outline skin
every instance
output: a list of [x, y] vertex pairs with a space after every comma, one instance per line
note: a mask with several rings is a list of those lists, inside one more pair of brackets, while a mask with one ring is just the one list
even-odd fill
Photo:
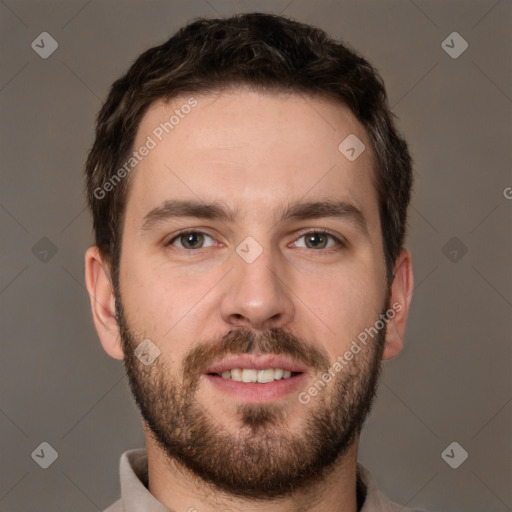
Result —
[[[322, 99], [291, 94], [262, 93], [238, 88], [194, 96], [199, 104], [132, 170], [123, 231], [119, 282], [125, 320], [138, 341], [148, 338], [162, 351], [155, 366], [176, 383], [183, 383], [182, 363], [198, 342], [211, 344], [232, 329], [245, 329], [258, 335], [274, 327], [298, 337], [333, 363], [350, 348], [351, 341], [377, 320], [387, 300], [386, 273], [377, 197], [372, 178], [372, 157], [367, 132], [345, 106]], [[168, 458], [144, 422], [149, 474], [149, 490], [158, 500], [176, 512], [193, 508], [202, 511], [226, 510], [269, 511], [269, 503], [235, 496], [205, 484]], [[356, 467], [359, 436], [313, 486], [273, 500], [271, 509], [280, 512], [356, 511]], [[108, 265], [96, 247], [90, 247], [85, 256], [86, 284], [90, 295], [94, 321], [104, 350], [115, 359], [125, 360], [125, 350], [116, 318], [115, 297]], [[404, 248], [396, 260], [388, 304], [399, 303], [402, 307], [389, 322], [383, 338], [381, 360], [389, 360], [400, 354], [413, 287], [411, 256]], [[233, 222], [192, 218], [170, 218], [147, 231], [141, 231], [144, 215], [171, 198], [221, 202], [238, 212]], [[367, 234], [350, 220], [330, 217], [281, 222], [278, 215], [289, 202], [342, 199], [356, 206], [366, 218]], [[241, 431], [240, 402], [215, 390], [199, 375], [195, 401], [223, 431], [234, 437]], [[284, 419], [276, 425], [278, 434], [303, 435], [307, 419], [335, 396], [336, 382], [348, 375], [342, 372], [314, 399], [306, 405], [299, 403], [296, 392], [277, 400]], [[186, 96], [154, 103], [141, 120], [134, 147], [140, 147], [155, 128], [190, 98]], [[171, 246], [164, 246], [186, 227], [207, 234], [202, 249], [182, 249], [179, 236]], [[338, 145], [348, 134], [355, 134], [366, 146], [366, 150], [352, 163], [339, 152]], [[327, 248], [308, 248], [304, 234], [323, 228], [347, 243], [343, 247], [330, 238]], [[264, 249], [260, 256], [249, 264], [236, 253], [237, 246], [249, 235]], [[370, 347], [348, 365], [355, 376], [369, 369]], [[307, 390], [322, 373], [312, 368], [299, 392]], [[150, 371], [141, 367], [139, 377], [150, 379]]]

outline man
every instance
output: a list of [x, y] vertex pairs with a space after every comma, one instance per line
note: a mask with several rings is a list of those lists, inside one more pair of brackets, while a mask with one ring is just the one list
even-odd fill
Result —
[[107, 511], [296, 511], [365, 512], [404, 510], [379, 492], [369, 472], [356, 461], [360, 431], [372, 405], [382, 363], [400, 354], [413, 287], [411, 255], [403, 246], [412, 179], [411, 162], [407, 147], [394, 126], [381, 79], [367, 61], [319, 30], [279, 16], [251, 13], [224, 19], [201, 19], [181, 29], [171, 40], [142, 54], [124, 77], [115, 82], [97, 120], [96, 138], [86, 163], [87, 195], [93, 215], [96, 245], [86, 251], [86, 278], [95, 325], [106, 353], [124, 362], [133, 395], [143, 418], [146, 449], [130, 450], [121, 456], [121, 499]]

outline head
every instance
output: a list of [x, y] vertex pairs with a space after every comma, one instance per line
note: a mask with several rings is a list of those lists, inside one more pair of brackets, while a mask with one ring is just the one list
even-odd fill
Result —
[[[95, 244], [86, 254], [86, 277], [96, 327], [106, 352], [123, 361], [148, 434], [168, 459], [197, 477], [229, 492], [257, 499], [277, 497], [313, 483], [354, 446], [372, 403], [382, 362], [400, 353], [412, 288], [410, 253], [403, 247], [412, 181], [411, 161], [406, 144], [395, 128], [382, 80], [369, 63], [346, 45], [328, 38], [321, 30], [277, 16], [253, 13], [215, 20], [201, 19], [185, 27], [165, 43], [142, 54], [123, 77], [115, 82], [97, 120], [96, 137], [86, 163], [87, 197], [93, 216]], [[277, 383], [240, 384], [222, 377], [234, 357], [249, 370], [285, 366], [293, 375]], [[356, 147], [356, 159], [347, 158], [345, 140]], [[141, 350], [153, 356], [143, 361]]]

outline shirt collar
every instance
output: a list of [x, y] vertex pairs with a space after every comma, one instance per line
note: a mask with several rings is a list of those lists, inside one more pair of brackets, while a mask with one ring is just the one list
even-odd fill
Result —
[[[124, 512], [172, 512], [152, 495], [147, 488], [148, 482], [148, 462], [146, 449], [140, 448], [126, 451], [122, 455], [120, 461], [121, 500]], [[357, 467], [357, 477], [366, 489], [366, 495], [360, 512], [404, 512], [408, 510], [392, 502], [377, 488], [375, 480], [369, 471], [358, 462]]]
[[146, 449], [142, 448], [125, 451], [122, 455], [120, 461], [121, 500], [124, 508], [123, 512], [168, 512], [171, 510], [165, 506], [152, 495], [147, 488], [148, 482], [148, 462]]

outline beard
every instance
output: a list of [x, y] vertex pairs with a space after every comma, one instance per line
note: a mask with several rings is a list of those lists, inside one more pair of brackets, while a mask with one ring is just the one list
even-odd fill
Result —
[[229, 354], [270, 353], [286, 355], [308, 365], [322, 376], [332, 364], [324, 350], [279, 328], [270, 329], [259, 334], [247, 329], [237, 329], [206, 343], [196, 343], [183, 360], [177, 376], [166, 365], [164, 351], [151, 365], [145, 366], [133, 352], [145, 337], [136, 334], [127, 323], [117, 286], [115, 286], [117, 319], [125, 356], [124, 366], [136, 404], [152, 436], [171, 467], [175, 465], [190, 476], [231, 495], [254, 500], [270, 500], [287, 496], [307, 489], [323, 479], [336, 463], [349, 449], [360, 433], [365, 420], [371, 409], [381, 369], [387, 323], [375, 336], [309, 403], [300, 430], [292, 432], [288, 425], [286, 408], [280, 403], [240, 404], [235, 408], [238, 423], [235, 433], [220, 422], [222, 411], [216, 416], [196, 399], [201, 375], [208, 365]]

